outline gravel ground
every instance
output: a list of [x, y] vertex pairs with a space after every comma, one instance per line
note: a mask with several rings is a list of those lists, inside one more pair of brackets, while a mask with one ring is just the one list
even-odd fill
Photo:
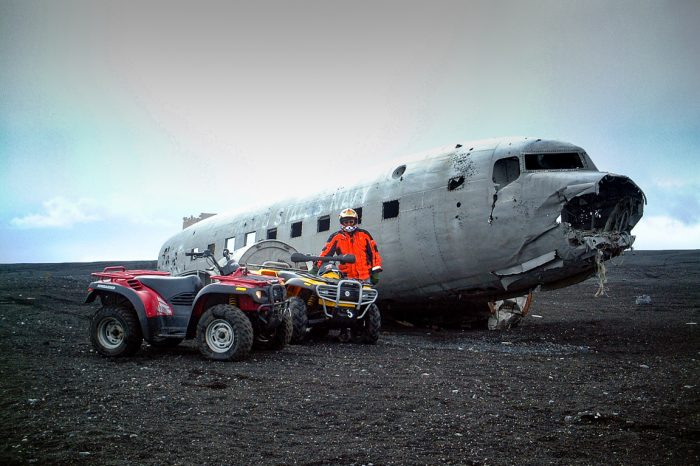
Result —
[[[0, 463], [5, 464], [300, 464], [304, 465], [417, 464], [516, 465], [539, 464], [700, 464], [700, 342], [697, 323], [700, 319], [700, 251], [629, 252], [608, 266], [607, 297], [594, 298], [597, 284], [593, 279], [561, 290], [537, 293], [530, 316], [518, 327], [507, 331], [426, 329], [385, 326], [377, 345], [357, 345], [328, 340], [288, 347], [279, 352], [255, 352], [243, 363], [219, 363], [203, 359], [190, 341], [171, 349], [158, 349], [145, 345], [134, 358], [106, 359], [93, 352], [88, 337], [89, 318], [98, 306], [82, 305], [91, 272], [112, 264], [0, 264]], [[152, 268], [155, 262], [128, 262], [130, 268]], [[650, 295], [651, 304], [635, 304], [637, 295]]]

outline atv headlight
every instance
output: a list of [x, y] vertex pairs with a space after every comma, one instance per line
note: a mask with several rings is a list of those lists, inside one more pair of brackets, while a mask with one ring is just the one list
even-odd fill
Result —
[[255, 293], [255, 295], [258, 300], [262, 300], [265, 296], [266, 298], [266, 293], [262, 290], [257, 290]]

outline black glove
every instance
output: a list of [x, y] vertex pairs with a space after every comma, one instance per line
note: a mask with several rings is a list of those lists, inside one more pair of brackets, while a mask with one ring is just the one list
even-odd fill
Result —
[[374, 270], [376, 271], [372, 271], [370, 277], [370, 281], [372, 284], [373, 285], [377, 285], [379, 282], [379, 275], [381, 271], [379, 270]]

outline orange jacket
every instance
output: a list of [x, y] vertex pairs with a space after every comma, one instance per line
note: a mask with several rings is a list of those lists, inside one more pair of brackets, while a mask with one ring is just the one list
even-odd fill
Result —
[[[334, 233], [330, 236], [320, 255], [323, 256], [331, 256], [345, 254], [352, 254], [356, 257], [356, 262], [352, 264], [340, 264], [339, 268], [342, 273], [346, 274], [348, 278], [364, 280], [369, 279], [371, 272], [377, 270], [382, 271], [382, 261], [376, 244], [369, 232], [358, 228], [350, 234], [341, 230]], [[317, 266], [321, 267], [321, 262], [317, 262]]]

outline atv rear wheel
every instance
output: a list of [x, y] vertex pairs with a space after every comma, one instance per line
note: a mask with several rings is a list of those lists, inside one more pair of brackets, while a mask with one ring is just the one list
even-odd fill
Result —
[[291, 344], [303, 342], [306, 338], [307, 334], [306, 335], [308, 323], [307, 310], [305, 302], [300, 297], [291, 297], [289, 300], [289, 309], [291, 313], [293, 324], [293, 331], [291, 340]]
[[371, 304], [368, 309], [364, 317], [357, 327], [352, 329], [352, 338], [354, 343], [376, 344], [379, 338], [381, 323], [381, 315], [378, 306], [375, 304]]
[[226, 304], [220, 304], [212, 307], [203, 314], [197, 325], [197, 341], [200, 352], [210, 359], [222, 361], [239, 361], [245, 358], [251, 350], [253, 339], [253, 330], [251, 322], [239, 308]]
[[275, 329], [264, 331], [262, 331], [255, 335], [254, 342], [254, 347], [261, 349], [280, 350], [290, 343], [293, 333], [293, 322], [291, 314], [289, 312], [285, 312], [281, 323]]
[[97, 311], [91, 319], [90, 332], [91, 341], [97, 352], [105, 356], [113, 357], [128, 356], [134, 354], [140, 347], [143, 339], [138, 319], [133, 310], [118, 306], [104, 306]]

